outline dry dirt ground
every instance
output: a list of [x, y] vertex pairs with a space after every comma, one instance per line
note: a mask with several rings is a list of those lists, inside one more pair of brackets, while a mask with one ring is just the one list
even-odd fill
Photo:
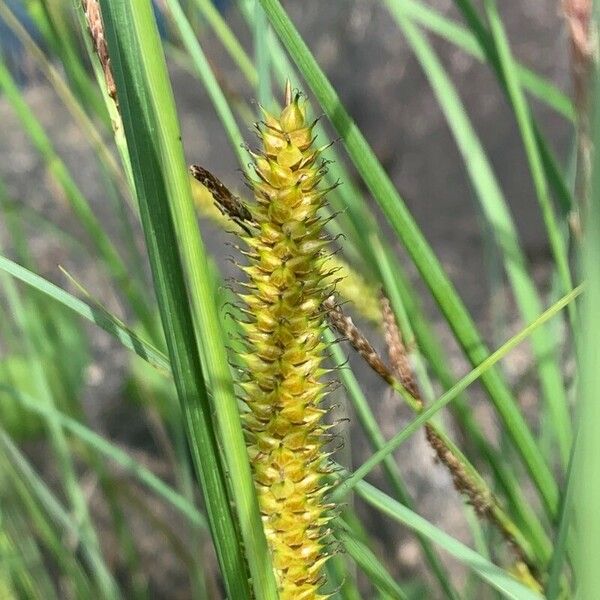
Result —
[[[507, 337], [517, 327], [510, 304], [503, 310], [498, 289], [492, 295], [489, 264], [494, 260], [481, 232], [481, 218], [459, 154], [429, 86], [419, 66], [388, 14], [377, 0], [286, 1], [292, 17], [399, 190], [491, 344]], [[434, 45], [451, 74], [494, 167], [538, 279], [544, 286], [549, 252], [514, 120], [493, 77], [486, 68], [446, 43], [436, 40]], [[90, 368], [85, 403], [92, 424], [168, 477], [150, 429], [123, 397], [123, 382], [129, 359], [109, 338], [90, 329], [94, 360]], [[50, 217], [58, 226], [86, 244], [86, 240], [44, 171], [43, 162], [27, 140], [6, 100], [0, 97], [0, 171], [13, 198]], [[567, 42], [557, 0], [523, 1], [500, 2], [515, 54], [525, 63], [568, 90]], [[118, 231], [118, 223], [102, 191], [95, 162], [86, 141], [44, 81], [38, 78], [26, 85], [26, 97], [99, 216], [111, 231]], [[195, 79], [173, 66], [173, 79], [188, 160], [209, 166], [234, 188], [242, 186], [235, 162], [207, 96]], [[470, 540], [461, 505], [443, 468], [434, 464], [421, 436], [416, 436], [396, 454], [419, 506], [419, 512], [464, 541]], [[156, 598], [187, 598], [189, 593], [181, 562], [168, 543], [132, 507], [130, 517], [141, 541], [143, 562]], [[75, 252], [50, 233], [30, 227], [32, 249], [47, 277], [65, 285], [56, 265], [63, 265], [112, 308], [120, 309], [92, 261], [80, 252]], [[421, 556], [411, 535], [363, 509], [366, 527], [377, 532], [391, 569], [404, 579], [420, 570]], [[396, 398], [389, 395], [374, 375], [359, 366], [357, 370], [386, 435], [396, 432], [407, 419]], [[560, 118], [545, 107], [534, 106], [543, 129], [562, 160], [569, 150], [570, 130]], [[243, 97], [250, 95], [216, 41], [209, 36], [205, 42], [206, 52], [230, 88]], [[360, 464], [368, 451], [356, 424], [351, 421], [343, 434], [352, 441], [341, 451], [348, 466]], [[208, 222], [201, 225], [212, 255], [220, 258], [232, 252], [225, 247], [226, 237]], [[527, 352], [517, 352], [506, 367], [516, 381], [527, 368]], [[445, 345], [455, 347], [429, 300], [425, 300]], [[530, 411], [535, 411], [535, 388], [526, 384], [520, 399]], [[478, 402], [478, 416], [488, 422], [491, 436], [495, 425], [484, 403]], [[452, 366], [457, 376], [468, 369], [454, 348]], [[172, 523], [178, 519], [156, 501], [153, 510]], [[456, 16], [451, 0], [436, 0], [431, 3]], [[248, 37], [238, 17], [232, 13], [229, 19], [244, 40]], [[503, 329], [495, 330], [493, 307], [499, 307]], [[376, 344], [382, 349], [381, 336], [372, 330]], [[98, 520], [103, 523], [103, 507], [97, 506]], [[385, 487], [377, 474], [373, 481]], [[110, 552], [111, 539], [105, 540]]]

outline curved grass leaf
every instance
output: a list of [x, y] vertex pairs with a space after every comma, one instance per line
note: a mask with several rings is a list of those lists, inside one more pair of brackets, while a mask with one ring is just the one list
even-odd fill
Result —
[[577, 437], [573, 446], [572, 457], [567, 469], [562, 496], [558, 523], [557, 523], [554, 547], [554, 551], [548, 567], [548, 578], [546, 584], [546, 592], [547, 600], [556, 600], [561, 594], [562, 575], [568, 551], [568, 545], [573, 507], [574, 485], [573, 459], [577, 445]]
[[[10, 600], [21, 598], [30, 598], [34, 600], [58, 600], [58, 596], [47, 568], [42, 557], [38, 543], [30, 532], [32, 528], [27, 514], [19, 500], [15, 498], [11, 489], [10, 496], [2, 495], [2, 511], [0, 515], [0, 568], [0, 597]], [[0, 471], [0, 476], [3, 481], [3, 485], [7, 483], [6, 474]], [[14, 588], [9, 591], [7, 587]]]
[[109, 171], [120, 185], [120, 189], [126, 194], [126, 191], [123, 186], [122, 173], [113, 155], [105, 143], [97, 126], [86, 113], [73, 92], [58, 70], [18, 19], [4, 0], [0, 0], [0, 15], [2, 19], [20, 41], [26, 49], [28, 57], [33, 58], [41, 71], [52, 86], [61, 100], [85, 135], [86, 139]]
[[168, 358], [161, 352], [124, 325], [119, 319], [98, 306], [88, 304], [40, 276], [17, 264], [4, 256], [0, 256], [0, 269], [4, 271], [63, 305], [82, 317], [94, 323], [116, 338], [123, 346], [131, 350], [158, 370], [166, 374], [170, 374], [170, 364]]
[[[471, 0], [454, 0], [454, 3], [462, 14], [485, 55], [486, 60], [493, 70], [513, 109], [515, 108], [508, 85], [495, 42]], [[546, 176], [551, 184], [556, 194], [564, 217], [573, 208], [574, 204], [573, 198], [569, 188], [547, 143], [538, 127], [534, 118], [531, 118], [531, 124], [536, 140]], [[571, 120], [575, 120], [574, 110], [571, 106], [572, 113]], [[515, 79], [514, 84], [519, 85]]]
[[[339, 371], [339, 378], [351, 401], [359, 422], [370, 444], [374, 450], [379, 450], [384, 446], [385, 440], [374, 415], [352, 371], [345, 365], [346, 359], [340, 345], [335, 343], [334, 334], [328, 329], [324, 333], [324, 341], [331, 346], [330, 350], [334, 364]], [[457, 600], [458, 596], [453, 587], [448, 573], [433, 549], [425, 538], [418, 536], [418, 540], [424, 555], [447, 598]], [[413, 501], [403, 480], [399, 469], [392, 457], [388, 456], [383, 461], [383, 469], [396, 499], [406, 506], [412, 509]]]
[[[600, 519], [598, 513], [600, 494], [600, 478], [598, 474], [598, 462], [600, 455], [600, 358], [600, 345], [598, 335], [600, 331], [600, 180], [600, 127], [600, 65], [595, 61], [593, 68], [591, 99], [592, 142], [596, 150], [593, 154], [591, 169], [591, 187], [586, 215], [582, 258], [584, 274], [586, 278], [586, 295], [582, 303], [582, 351], [579, 357], [580, 379], [578, 383], [578, 402], [577, 437], [573, 468], [573, 512], [571, 517], [576, 534], [576, 550], [573, 558], [575, 578], [577, 587], [576, 598], [583, 600], [597, 595], [600, 588], [600, 572], [596, 558], [600, 553]], [[592, 8], [590, 28], [595, 31], [600, 23], [600, 6], [594, 1]]]
[[[109, 600], [121, 597], [119, 589], [105, 561], [96, 531], [94, 527], [84, 493], [78, 477], [74, 461], [70, 451], [67, 439], [59, 425], [52, 418], [46, 421], [50, 445], [60, 473], [60, 480], [72, 511], [81, 531], [82, 541], [86, 547], [86, 559], [96, 581], [102, 598]], [[56, 402], [54, 389], [51, 383], [49, 372], [41, 346], [40, 333], [43, 329], [41, 315], [35, 307], [29, 307], [22, 299], [13, 281], [3, 272], [0, 279], [10, 310], [15, 318], [28, 362], [30, 380], [43, 405], [54, 406]]]
[[24, 100], [4, 61], [0, 54], [0, 89], [4, 91], [30, 139], [46, 163], [49, 171], [60, 185], [74, 213], [81, 223], [110, 274], [150, 333], [155, 329], [154, 317], [147, 298], [143, 294], [137, 281], [130, 277], [127, 266], [92, 210], [87, 199], [73, 178], [66, 165], [60, 158], [39, 120]]
[[235, 63], [253, 88], [257, 85], [258, 79], [258, 74], [251, 60], [232, 31], [224, 18], [211, 0], [194, 0], [194, 2], [221, 42]]
[[53, 407], [40, 404], [36, 399], [22, 392], [4, 384], [0, 384], [0, 389], [10, 394], [28, 410], [45, 417], [54, 419], [64, 428], [95, 450], [122, 467], [126, 473], [130, 474], [179, 511], [194, 525], [204, 528], [208, 527], [205, 517], [185, 498], [164, 482], [149, 470], [122, 450], [78, 421], [62, 413]]
[[[477, 449], [477, 457], [483, 457], [488, 461], [497, 486], [503, 492], [520, 528], [525, 532], [541, 564], [545, 563], [551, 551], [551, 543], [538, 516], [523, 493], [522, 486], [509, 461], [496, 449], [482, 429], [468, 403], [468, 399], [461, 394], [453, 400], [452, 407], [454, 414], [464, 430], [464, 435]], [[401, 330], [406, 347], [410, 348], [411, 332], [413, 328], [418, 332], [419, 347], [421, 343], [428, 350], [427, 355], [431, 367], [446, 391], [452, 388], [456, 379], [450, 372], [437, 338], [431, 330], [412, 291], [396, 269], [395, 271], [388, 255], [377, 241], [373, 241], [373, 248], [377, 254], [386, 291], [397, 315], [407, 311], [410, 321], [404, 324], [399, 320]], [[428, 377], [425, 369], [424, 376]]]
[[[522, 139], [538, 201], [545, 225], [548, 237], [564, 293], [570, 291], [573, 286], [566, 245], [556, 219], [550, 197], [549, 190], [541, 154], [536, 139], [536, 131], [533, 124], [530, 110], [525, 98], [519, 81], [514, 72], [514, 61], [508, 40], [494, 0], [485, 0], [484, 4], [490, 27], [491, 37], [498, 60], [500, 71], [505, 82], [508, 96], [513, 108]], [[575, 307], [568, 308], [572, 315], [573, 327], [576, 322]]]
[[58, 562], [65, 570], [74, 586], [86, 597], [94, 597], [101, 593], [89, 579], [89, 575], [77, 559], [67, 552], [63, 541], [65, 535], [72, 540], [78, 540], [81, 551], [86, 561], [91, 562], [95, 561], [84, 530], [71, 515], [60, 503], [53, 493], [37, 474], [27, 459], [13, 442], [8, 434], [0, 426], [0, 446], [3, 451], [0, 455], [0, 461], [8, 463], [3, 469], [12, 471], [14, 491], [18, 495], [38, 533], [48, 548], [57, 558]]
[[230, 142], [232, 149], [236, 154], [238, 161], [243, 168], [248, 161], [249, 156], [245, 148], [244, 141], [228, 103], [216, 77], [198, 41], [189, 21], [182, 8], [179, 0], [166, 0], [166, 6], [169, 11], [180, 38], [193, 63], [196, 74], [202, 82], [216, 110]]

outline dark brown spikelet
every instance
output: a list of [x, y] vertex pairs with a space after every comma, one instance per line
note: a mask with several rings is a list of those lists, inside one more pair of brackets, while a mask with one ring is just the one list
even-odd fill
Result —
[[480, 517], [491, 518], [495, 518], [491, 510], [494, 506], [494, 500], [491, 494], [486, 490], [481, 489], [472, 479], [456, 456], [450, 450], [435, 430], [430, 424], [426, 424], [425, 429], [427, 441], [434, 450], [439, 461], [446, 466], [451, 475], [455, 489], [466, 497], [477, 513]]
[[405, 346], [392, 309], [388, 298], [382, 295], [380, 300], [383, 318], [384, 334], [389, 355], [389, 359], [393, 369], [403, 387], [420, 403], [421, 407], [423, 405], [418, 387], [408, 355], [407, 350]]
[[345, 314], [335, 300], [334, 296], [330, 296], [322, 303], [327, 312], [328, 318], [331, 324], [352, 346], [374, 371], [390, 384], [394, 380], [393, 376], [390, 370], [380, 357], [375, 349], [364, 335], [356, 326], [350, 317]]
[[[433, 423], [429, 422], [425, 424], [425, 435], [428, 443], [435, 453], [436, 459], [446, 467], [451, 476], [454, 488], [471, 504], [480, 518], [485, 518], [498, 527], [504, 537], [508, 541], [523, 564], [523, 568], [527, 569], [526, 552], [517, 544], [513, 533], [499, 513], [500, 506], [491, 491], [483, 481], [478, 482], [470, 473], [455, 451], [451, 448], [447, 439]], [[389, 301], [386, 297], [381, 295], [381, 304], [385, 335], [390, 360], [395, 374], [404, 388], [409, 391], [416, 401], [415, 409], [419, 412], [423, 410], [424, 404], [413, 372], [402, 336]]]
[[190, 172], [193, 177], [208, 189], [221, 213], [228, 216], [244, 229], [250, 235], [250, 230], [243, 223], [252, 221], [252, 216], [248, 209], [239, 198], [234, 195], [216, 176], [206, 169], [198, 165], [190, 165]]
[[98, 0], [82, 0], [82, 6], [95, 51], [98, 56], [104, 75], [108, 94], [116, 103], [117, 93], [111, 66], [107, 43], [104, 34], [104, 30], [100, 7]]

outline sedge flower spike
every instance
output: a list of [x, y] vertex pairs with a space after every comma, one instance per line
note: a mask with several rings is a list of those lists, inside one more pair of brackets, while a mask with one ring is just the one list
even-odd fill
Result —
[[288, 83], [285, 106], [278, 117], [264, 113], [264, 121], [258, 128], [263, 150], [254, 156], [254, 168], [257, 178], [250, 182], [256, 199], [251, 208], [253, 233], [243, 238], [249, 246], [248, 265], [243, 268], [248, 277], [247, 292], [242, 295], [248, 322], [243, 323], [247, 348], [242, 357], [247, 376], [242, 384], [247, 411], [243, 416], [250, 458], [266, 536], [271, 552], [281, 600], [310, 600], [326, 597], [318, 592], [323, 582], [323, 566], [328, 557], [326, 539], [331, 506], [326, 503], [328, 465], [324, 445], [329, 441], [328, 426], [322, 422], [328, 410], [321, 406], [327, 384], [321, 380], [327, 371], [322, 365], [326, 346], [320, 337], [325, 326], [323, 302], [331, 292], [323, 266], [328, 259], [322, 221], [318, 215], [328, 190], [318, 187], [325, 172], [320, 156], [324, 148], [313, 148], [313, 124], [307, 124], [305, 101], [298, 95], [293, 97]]

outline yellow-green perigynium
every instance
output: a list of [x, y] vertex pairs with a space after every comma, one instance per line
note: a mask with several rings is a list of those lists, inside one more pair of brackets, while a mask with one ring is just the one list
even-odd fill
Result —
[[243, 416], [250, 458], [266, 535], [282, 600], [310, 600], [326, 597], [318, 592], [323, 580], [322, 569], [328, 555], [324, 542], [330, 509], [324, 498], [328, 488], [324, 478], [328, 471], [323, 447], [328, 438], [323, 418], [328, 411], [321, 406], [326, 385], [322, 378], [326, 371], [322, 364], [325, 345], [321, 339], [324, 322], [322, 303], [329, 291], [322, 268], [327, 256], [324, 250], [328, 243], [322, 232], [323, 224], [317, 213], [325, 201], [326, 189], [318, 189], [324, 172], [320, 157], [322, 149], [313, 148], [313, 124], [307, 124], [305, 101], [298, 95], [292, 98], [288, 86], [285, 106], [278, 117], [265, 113], [264, 121], [259, 128], [263, 152], [254, 155], [256, 178], [252, 183], [255, 199], [251, 212], [255, 224], [253, 235], [243, 237], [249, 246], [246, 291], [243, 295], [248, 322], [243, 324], [248, 351], [243, 355], [247, 376], [243, 384], [245, 402], [249, 410]]

